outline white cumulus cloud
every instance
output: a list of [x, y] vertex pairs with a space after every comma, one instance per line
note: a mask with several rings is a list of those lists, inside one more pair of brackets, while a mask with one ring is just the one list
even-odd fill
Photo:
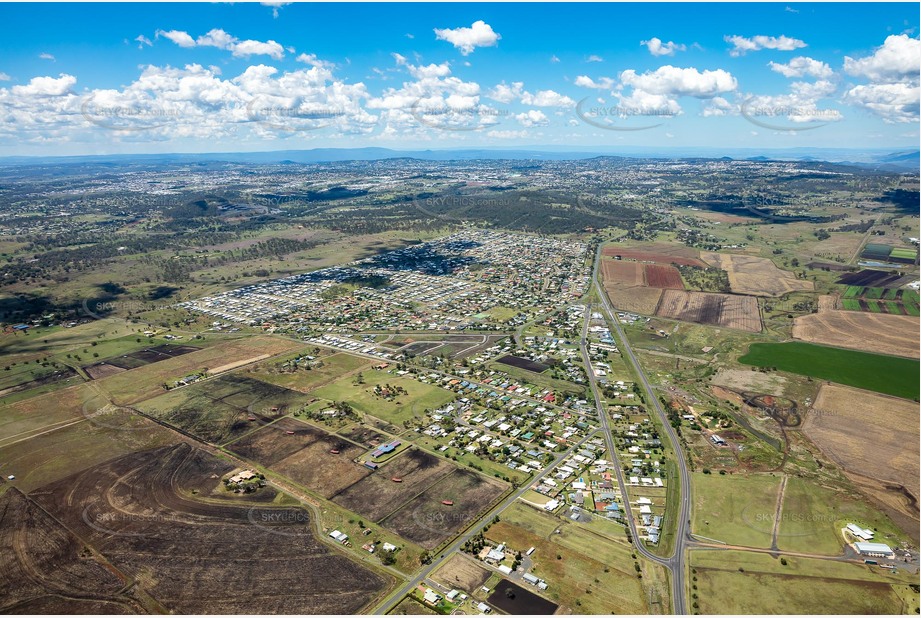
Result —
[[800, 78], [806, 76], [823, 79], [827, 79], [833, 75], [833, 71], [828, 64], [805, 56], [800, 56], [793, 59], [787, 63], [778, 63], [771, 61], [768, 65], [772, 70], [789, 78]]
[[687, 47], [683, 44], [677, 44], [671, 41], [664, 43], [657, 37], [654, 37], [648, 40], [641, 41], [640, 45], [645, 45], [649, 51], [654, 56], [673, 56], [676, 51], [685, 51]]
[[452, 29], [434, 29], [437, 40], [443, 40], [449, 42], [465, 56], [470, 54], [478, 47], [491, 47], [496, 45], [501, 36], [493, 30], [491, 26], [482, 20], [477, 20], [469, 27], [463, 27]]
[[791, 51], [802, 48], [807, 46], [804, 41], [782, 35], [777, 37], [762, 35], [758, 35], [748, 38], [737, 35], [728, 35], [724, 37], [725, 41], [732, 44], [733, 48], [729, 52], [731, 56], [740, 56], [750, 51], [756, 51], [764, 49], [768, 49], [782, 51]]

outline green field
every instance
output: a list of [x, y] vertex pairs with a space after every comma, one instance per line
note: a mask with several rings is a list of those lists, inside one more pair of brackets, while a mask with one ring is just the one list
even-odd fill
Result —
[[879, 302], [873, 301], [867, 301], [867, 305], [869, 312], [876, 313], [881, 313], [882, 309]]
[[869, 287], [864, 289], [864, 297], [871, 299], [878, 299], [882, 297], [885, 290], [884, 288]]
[[893, 288], [889, 288], [884, 291], [882, 298], [888, 300], [894, 300], [897, 298], [899, 289]]
[[894, 248], [889, 255], [890, 258], [909, 259], [914, 259], [917, 255], [917, 250], [910, 248]]
[[862, 565], [788, 556], [784, 556], [785, 564], [767, 554], [732, 551], [708, 552], [696, 551], [691, 553], [691, 584], [697, 586], [691, 608], [705, 614], [913, 614], [918, 606], [917, 595], [910, 594], [909, 584], [917, 582], [917, 577], [903, 572], [893, 574]]
[[896, 315], [903, 315], [900, 307], [897, 303], [890, 301], [885, 301], [885, 305], [888, 313]]
[[[363, 384], [355, 384], [356, 377], [343, 378], [315, 390], [310, 394], [332, 401], [345, 401], [357, 410], [398, 426], [417, 416], [421, 417], [426, 409], [436, 409], [452, 401], [456, 397], [453, 392], [432, 385], [424, 384], [412, 379], [398, 376], [384, 372], [371, 370], [362, 373]], [[386, 384], [404, 388], [408, 395], [401, 395], [389, 400], [374, 395], [374, 386]]]
[[[862, 527], [875, 529], [878, 537], [893, 546], [897, 544], [894, 539], [903, 536], [887, 518], [863, 501], [855, 499], [844, 493], [827, 488], [806, 479], [789, 477], [787, 482], [777, 541], [780, 549], [814, 554], [841, 555], [844, 542], [841, 530], [848, 523], [856, 523]], [[893, 539], [886, 535], [894, 535]]]
[[907, 303], [903, 305], [907, 314], [913, 316], [919, 316], [920, 313], [918, 304], [913, 304]]
[[835, 348], [802, 342], [755, 343], [750, 346], [748, 353], [738, 359], [740, 363], [761, 367], [772, 367], [780, 370], [830, 381], [908, 399], [917, 399], [919, 395], [919, 361], [910, 359]]
[[846, 298], [842, 300], [842, 305], [845, 310], [857, 311], [861, 311], [862, 309], [859, 301], [854, 299], [848, 299]]
[[859, 286], [848, 286], [845, 291], [843, 295], [844, 298], [855, 298], [859, 296], [863, 288]]
[[761, 548], [770, 548], [772, 539], [780, 481], [780, 477], [772, 475], [726, 475], [693, 473], [692, 478], [693, 487], [692, 532], [696, 535], [730, 544]]
[[313, 388], [333, 381], [360, 368], [370, 368], [371, 362], [364, 358], [345, 353], [337, 353], [318, 359], [323, 363], [308, 370], [302, 367], [287, 371], [282, 368], [282, 363], [304, 354], [300, 352], [284, 359], [262, 364], [256, 367], [249, 373], [261, 380], [283, 387], [303, 391], [307, 391]]

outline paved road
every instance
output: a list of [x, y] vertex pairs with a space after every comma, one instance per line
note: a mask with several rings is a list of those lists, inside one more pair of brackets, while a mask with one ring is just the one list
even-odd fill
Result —
[[[685, 455], [677, 436], [642, 367], [638, 361], [603, 288], [599, 281], [602, 245], [598, 245], [592, 275], [592, 280], [604, 310], [613, 326], [620, 343], [624, 358], [630, 361], [644, 391], [648, 405], [654, 408], [660, 419], [663, 429], [668, 437], [674, 452], [679, 471], [679, 482], [680, 490], [678, 512], [674, 512], [674, 506], [666, 513], [666, 517], [678, 517], [674, 550], [672, 556], [660, 557], [651, 553], [642, 546], [637, 537], [635, 523], [628, 507], [628, 520], [635, 543], [639, 552], [649, 559], [663, 565], [671, 572], [673, 606], [674, 614], [687, 614], [685, 594], [685, 567], [684, 563], [686, 545], [690, 538], [689, 532], [690, 510], [690, 482]], [[626, 495], [620, 466], [618, 464], [618, 481], [621, 486], [622, 495]], [[607, 418], [603, 411], [599, 411], [605, 433], [609, 435], [607, 427]], [[583, 354], [588, 362], [585, 338], [587, 320], [583, 332]], [[598, 402], [597, 390], [592, 376], [592, 388]]]

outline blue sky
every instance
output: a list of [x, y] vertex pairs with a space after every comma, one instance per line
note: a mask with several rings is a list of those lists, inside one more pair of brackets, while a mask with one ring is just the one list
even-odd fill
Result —
[[787, 148], [794, 147], [917, 148], [921, 59], [917, 4], [690, 4], [175, 4], [2, 4], [0, 12], [0, 154], [71, 154], [272, 150], [323, 147], [460, 148], [541, 146]]

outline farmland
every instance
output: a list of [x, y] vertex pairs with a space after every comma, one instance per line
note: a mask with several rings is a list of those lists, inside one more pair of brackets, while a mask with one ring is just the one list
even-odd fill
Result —
[[480, 566], [472, 559], [462, 554], [455, 554], [441, 567], [433, 575], [433, 579], [447, 587], [471, 592], [480, 588], [490, 576], [490, 572]]
[[291, 367], [290, 361], [283, 367], [283, 362], [275, 361], [260, 364], [250, 369], [247, 373], [261, 380], [290, 389], [304, 392], [308, 392], [315, 388], [349, 375], [356, 371], [370, 369], [371, 363], [366, 359], [345, 353], [337, 353], [320, 358], [309, 370], [301, 367]]
[[[384, 527], [427, 549], [433, 549], [459, 530], [473, 522], [477, 515], [504, 492], [505, 484], [469, 471], [457, 469], [439, 480], [381, 522]], [[445, 505], [442, 501], [452, 501], [453, 505]]]
[[[285, 418], [259, 429], [228, 445], [229, 449], [252, 461], [286, 476], [308, 490], [327, 498], [372, 473], [369, 469], [351, 460], [361, 455], [365, 449], [331, 433], [291, 418]], [[332, 454], [331, 450], [338, 450], [339, 454]]]
[[915, 360], [823, 346], [800, 342], [756, 343], [751, 345], [747, 354], [739, 358], [739, 362], [759, 367], [768, 367], [821, 379], [909, 399], [917, 399], [919, 395], [919, 363]]
[[[363, 384], [355, 384], [354, 378], [343, 378], [312, 391], [312, 395], [332, 401], [344, 401], [359, 411], [372, 415], [396, 426], [401, 425], [426, 409], [435, 409], [453, 400], [454, 394], [438, 387], [424, 384], [408, 378], [399, 377], [383, 372], [370, 371], [362, 374]], [[387, 399], [374, 394], [374, 387], [387, 385], [405, 389], [407, 394], [393, 399]]]
[[645, 279], [648, 286], [656, 288], [684, 289], [684, 284], [678, 270], [672, 265], [646, 264], [644, 268]]
[[698, 251], [678, 245], [659, 243], [641, 246], [629, 248], [611, 245], [603, 248], [603, 255], [628, 260], [635, 260], [641, 262], [649, 262], [665, 264], [677, 264], [689, 266], [705, 267], [707, 265], [697, 258]]
[[[376, 471], [337, 493], [331, 498], [334, 502], [377, 523], [412, 497], [422, 492], [455, 469], [454, 465], [418, 449], [412, 448], [387, 462]], [[393, 482], [394, 477], [401, 481]]]
[[753, 332], [761, 332], [761, 321], [757, 301], [749, 296], [667, 290], [663, 293], [656, 315], [663, 317], [708, 325], [719, 326]]
[[695, 489], [692, 521], [693, 533], [733, 545], [764, 548], [770, 548], [781, 479], [773, 475], [747, 475], [735, 474], [731, 478], [725, 475], [694, 473], [693, 480]]
[[837, 310], [802, 316], [795, 318], [792, 336], [803, 341], [876, 353], [919, 358], [918, 335], [919, 321], [916, 317], [861, 313]]
[[787, 556], [784, 565], [770, 555], [730, 551], [715, 552], [691, 552], [691, 573], [696, 580], [699, 611], [704, 614], [888, 614], [906, 614], [915, 610], [900, 597], [899, 589], [907, 589], [914, 578], [910, 575], [895, 575], [871, 571], [871, 567]]
[[843, 309], [857, 311], [868, 311], [876, 313], [884, 312], [888, 314], [919, 316], [919, 299], [918, 292], [914, 290], [900, 290], [892, 288], [865, 287], [859, 286], [848, 286], [843, 296]]
[[160, 607], [179, 613], [282, 613], [287, 612], [310, 613], [358, 612], [389, 585], [390, 580], [331, 550], [317, 539], [308, 513], [298, 508], [251, 504], [200, 502], [183, 493], [185, 488], [217, 485], [233, 467], [185, 444], [123, 456], [47, 486], [32, 495], [35, 500], [99, 551], [128, 577], [136, 578], [140, 589], [151, 596]]
[[[921, 474], [918, 459], [913, 452], [904, 448], [905, 444], [913, 444], [920, 440], [917, 405], [911, 402], [842, 386], [825, 384], [821, 388], [812, 409], [807, 415], [804, 429], [809, 438], [829, 457], [850, 474], [866, 477], [878, 486], [878, 493], [890, 493], [891, 497], [887, 502], [896, 506], [907, 515], [917, 519], [917, 501], [921, 496], [918, 485]], [[905, 492], [914, 497], [906, 500]]]
[[231, 441], [256, 428], [306, 405], [308, 398], [300, 393], [237, 374], [230, 374], [176, 389], [136, 405], [137, 409], [214, 444], [221, 444]]
[[700, 255], [704, 261], [713, 266], [721, 268], [727, 272], [732, 292], [739, 294], [748, 294], [762, 296], [777, 296], [798, 291], [812, 291], [814, 287], [813, 282], [799, 279], [791, 272], [779, 269], [771, 260], [764, 258], [734, 254], [722, 254], [710, 252], [705, 252]]

